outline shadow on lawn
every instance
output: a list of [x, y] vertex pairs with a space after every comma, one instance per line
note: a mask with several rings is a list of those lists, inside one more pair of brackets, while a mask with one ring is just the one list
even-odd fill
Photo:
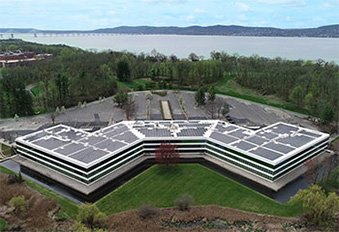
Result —
[[168, 176], [168, 175], [172, 176], [174, 174], [178, 175], [183, 173], [183, 169], [178, 165], [171, 165], [167, 166], [163, 165], [158, 165], [157, 167], [156, 174], [160, 176]]

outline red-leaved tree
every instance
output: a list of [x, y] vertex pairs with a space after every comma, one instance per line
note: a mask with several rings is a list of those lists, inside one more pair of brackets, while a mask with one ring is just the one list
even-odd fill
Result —
[[159, 148], [156, 149], [155, 154], [155, 158], [157, 163], [166, 167], [167, 167], [172, 164], [175, 164], [179, 162], [180, 158], [179, 154], [175, 145], [168, 143], [161, 143], [159, 147]]

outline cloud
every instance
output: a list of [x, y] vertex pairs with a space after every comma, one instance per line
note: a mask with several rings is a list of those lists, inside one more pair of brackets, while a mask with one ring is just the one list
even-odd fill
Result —
[[312, 21], [317, 24], [322, 24], [326, 23], [326, 20], [324, 18], [317, 16], [316, 16], [312, 18]]
[[206, 13], [206, 10], [198, 8], [193, 11], [200, 14]]
[[187, 18], [186, 19], [188, 23], [193, 24], [191, 23], [196, 23], [197, 21], [195, 17], [196, 16], [190, 15], [189, 15], [185, 17]]
[[287, 7], [298, 7], [307, 5], [305, 0], [256, 0], [257, 2], [265, 4], [274, 5], [279, 5]]
[[237, 16], [237, 19], [242, 22], [247, 22], [248, 20], [248, 19], [247, 15], [243, 14], [241, 14]]
[[141, 2], [146, 3], [161, 4], [183, 4], [189, 1], [190, 0], [141, 0]]
[[112, 10], [110, 11], [108, 11], [107, 14], [110, 15], [117, 15], [119, 12]]
[[325, 0], [321, 6], [323, 8], [327, 9], [332, 8], [339, 7], [339, 0], [327, 0], [326, 2]]
[[235, 2], [236, 7], [237, 7], [240, 12], [246, 12], [251, 11], [251, 10], [250, 6], [244, 3], [240, 2]]
[[216, 14], [214, 18], [219, 20], [224, 19], [224, 15], [222, 14], [218, 14], [217, 16]]

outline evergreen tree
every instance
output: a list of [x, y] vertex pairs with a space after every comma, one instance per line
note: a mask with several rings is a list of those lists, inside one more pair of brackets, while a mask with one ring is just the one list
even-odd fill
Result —
[[203, 88], [199, 88], [196, 93], [195, 95], [195, 99], [196, 103], [198, 106], [206, 104], [205, 103], [205, 89]]
[[325, 124], [330, 123], [333, 119], [335, 114], [334, 111], [333, 107], [330, 105], [326, 105], [326, 106], [322, 112], [321, 119], [323, 124]]
[[123, 82], [127, 82], [131, 81], [131, 71], [127, 60], [128, 59], [123, 56], [118, 62], [117, 65], [117, 76], [119, 80]]
[[216, 99], [216, 91], [214, 86], [213, 86], [209, 87], [209, 88], [207, 92], [208, 92], [208, 101], [210, 102], [214, 102]]
[[128, 93], [122, 90], [120, 90], [114, 97], [113, 101], [118, 104], [119, 107], [121, 107], [125, 105], [128, 99]]

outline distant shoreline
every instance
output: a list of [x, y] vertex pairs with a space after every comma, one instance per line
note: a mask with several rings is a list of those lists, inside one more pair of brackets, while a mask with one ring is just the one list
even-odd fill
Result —
[[116, 34], [120, 35], [124, 34], [129, 35], [170, 35], [215, 36], [238, 36], [261, 37], [295, 37], [332, 38], [339, 38], [339, 24], [330, 25], [314, 28], [288, 29], [284, 29], [269, 27], [253, 27], [235, 26], [233, 25], [229, 26], [219, 25], [203, 27], [199, 26], [181, 27], [161, 27], [139, 26], [133, 27], [125, 26], [110, 28], [106, 28], [91, 30], [42, 30], [31, 28], [0, 28], [0, 34], [78, 34]]

